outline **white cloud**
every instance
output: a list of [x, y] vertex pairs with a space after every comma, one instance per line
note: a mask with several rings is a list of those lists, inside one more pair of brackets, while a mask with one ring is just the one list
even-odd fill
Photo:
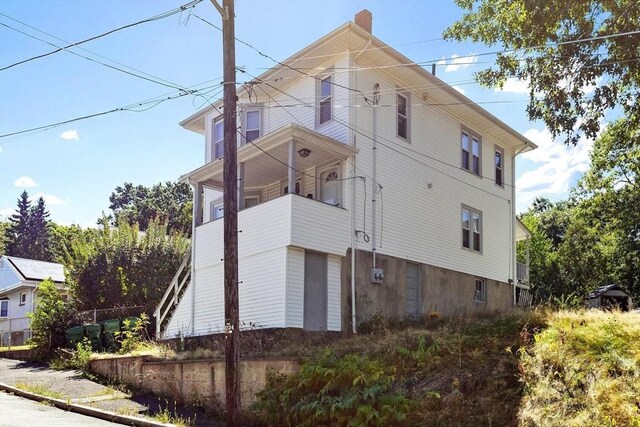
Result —
[[7, 219], [12, 216], [14, 212], [15, 214], [15, 209], [9, 208], [3, 208], [1, 209], [0, 210], [0, 219]]
[[32, 200], [36, 200], [42, 197], [47, 205], [52, 206], [59, 205], [63, 205], [67, 204], [67, 201], [57, 196], [49, 194], [41, 193], [37, 193], [32, 196]]
[[465, 94], [466, 94], [463, 88], [459, 87], [461, 86], [454, 86], [456, 85], [452, 86], [453, 88], [459, 92], [464, 95]]
[[440, 66], [446, 65], [444, 69], [445, 72], [454, 72], [461, 68], [466, 68], [477, 61], [479, 57], [474, 54], [467, 56], [461, 56], [454, 54], [448, 60], [444, 58], [437, 62], [436, 64]]
[[14, 181], [14, 185], [15, 187], [24, 188], [29, 188], [36, 187], [38, 184], [32, 178], [25, 176], [21, 176], [23, 177], [20, 177]]
[[547, 129], [539, 130], [532, 128], [525, 132], [523, 135], [538, 145], [537, 149], [526, 153], [519, 156], [520, 161], [529, 161], [535, 165], [519, 175], [516, 181], [516, 187], [518, 191], [518, 206], [520, 211], [524, 210], [529, 203], [537, 196], [556, 198], [565, 197], [576, 179], [586, 172], [589, 166], [589, 155], [594, 141], [583, 139], [575, 146], [567, 146], [562, 141], [554, 140], [551, 134]]
[[78, 140], [80, 139], [77, 130], [66, 130], [68, 131], [64, 131], [60, 136], [62, 139], [69, 140]]

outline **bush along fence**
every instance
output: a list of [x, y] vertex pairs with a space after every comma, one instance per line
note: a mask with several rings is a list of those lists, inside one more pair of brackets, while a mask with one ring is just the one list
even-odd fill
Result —
[[9, 350], [13, 346], [19, 346], [25, 344], [31, 337], [31, 320], [27, 317], [15, 317], [13, 318], [0, 318], [0, 347], [8, 347]]

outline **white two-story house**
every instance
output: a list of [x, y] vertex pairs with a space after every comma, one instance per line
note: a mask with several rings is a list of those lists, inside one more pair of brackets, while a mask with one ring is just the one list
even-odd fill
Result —
[[[537, 146], [450, 86], [375, 37], [371, 31], [371, 14], [365, 10], [348, 22], [238, 89], [239, 297], [241, 323], [270, 328], [302, 328], [308, 330], [348, 331], [375, 313], [398, 318], [436, 313], [445, 315], [462, 312], [511, 309], [527, 292], [526, 282], [517, 278], [515, 240], [526, 237], [526, 231], [515, 217], [515, 157]], [[205, 165], [181, 177], [194, 187], [194, 228], [190, 270], [177, 276], [156, 312], [159, 332], [168, 337], [222, 332], [224, 325], [223, 269], [223, 148], [222, 102], [217, 102], [180, 123], [184, 128], [204, 135]]]

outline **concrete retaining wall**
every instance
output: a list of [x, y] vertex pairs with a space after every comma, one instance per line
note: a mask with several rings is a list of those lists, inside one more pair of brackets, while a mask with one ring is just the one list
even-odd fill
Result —
[[[92, 360], [89, 367], [92, 372], [111, 379], [117, 380], [139, 390], [149, 391], [159, 396], [165, 397], [181, 403], [210, 401], [216, 397], [223, 403], [225, 399], [225, 361], [219, 360], [152, 361], [143, 356]], [[240, 360], [240, 381], [241, 397], [243, 406], [252, 404], [256, 399], [256, 393], [265, 387], [268, 370], [272, 370], [287, 374], [295, 372], [299, 369], [299, 361], [295, 359], [256, 359]]]
[[21, 349], [17, 350], [10, 350], [0, 351], [0, 358], [13, 359], [17, 360], [32, 361], [36, 359], [36, 353], [34, 349]]

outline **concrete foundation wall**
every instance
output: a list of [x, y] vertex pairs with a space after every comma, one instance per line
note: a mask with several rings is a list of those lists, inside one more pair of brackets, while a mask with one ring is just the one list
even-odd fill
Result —
[[[225, 399], [225, 360], [152, 361], [143, 357], [127, 357], [92, 360], [89, 365], [92, 372], [111, 379], [117, 380], [137, 389], [151, 392], [159, 396], [163, 396], [181, 403], [210, 401], [216, 397], [223, 403]], [[256, 393], [264, 388], [269, 370], [289, 374], [295, 372], [299, 369], [299, 363], [297, 359], [251, 359], [241, 361], [239, 365], [241, 397], [243, 406], [253, 404], [256, 399]]]
[[[505, 311], [513, 308], [513, 287], [509, 284], [447, 269], [419, 263], [421, 289], [418, 293], [421, 297], [420, 314], [426, 315], [436, 312], [444, 316], [466, 313], [475, 313], [485, 311]], [[401, 319], [406, 317], [407, 264], [409, 260], [377, 254], [376, 261], [377, 267], [384, 269], [384, 279], [382, 284], [371, 284], [372, 252], [356, 250], [356, 312], [358, 324], [370, 319], [371, 315], [378, 313], [385, 317]], [[343, 331], [351, 331], [351, 255], [349, 250], [343, 259], [342, 274], [342, 305], [343, 309], [342, 326]], [[486, 302], [475, 302], [475, 279], [484, 279], [486, 284]]]

